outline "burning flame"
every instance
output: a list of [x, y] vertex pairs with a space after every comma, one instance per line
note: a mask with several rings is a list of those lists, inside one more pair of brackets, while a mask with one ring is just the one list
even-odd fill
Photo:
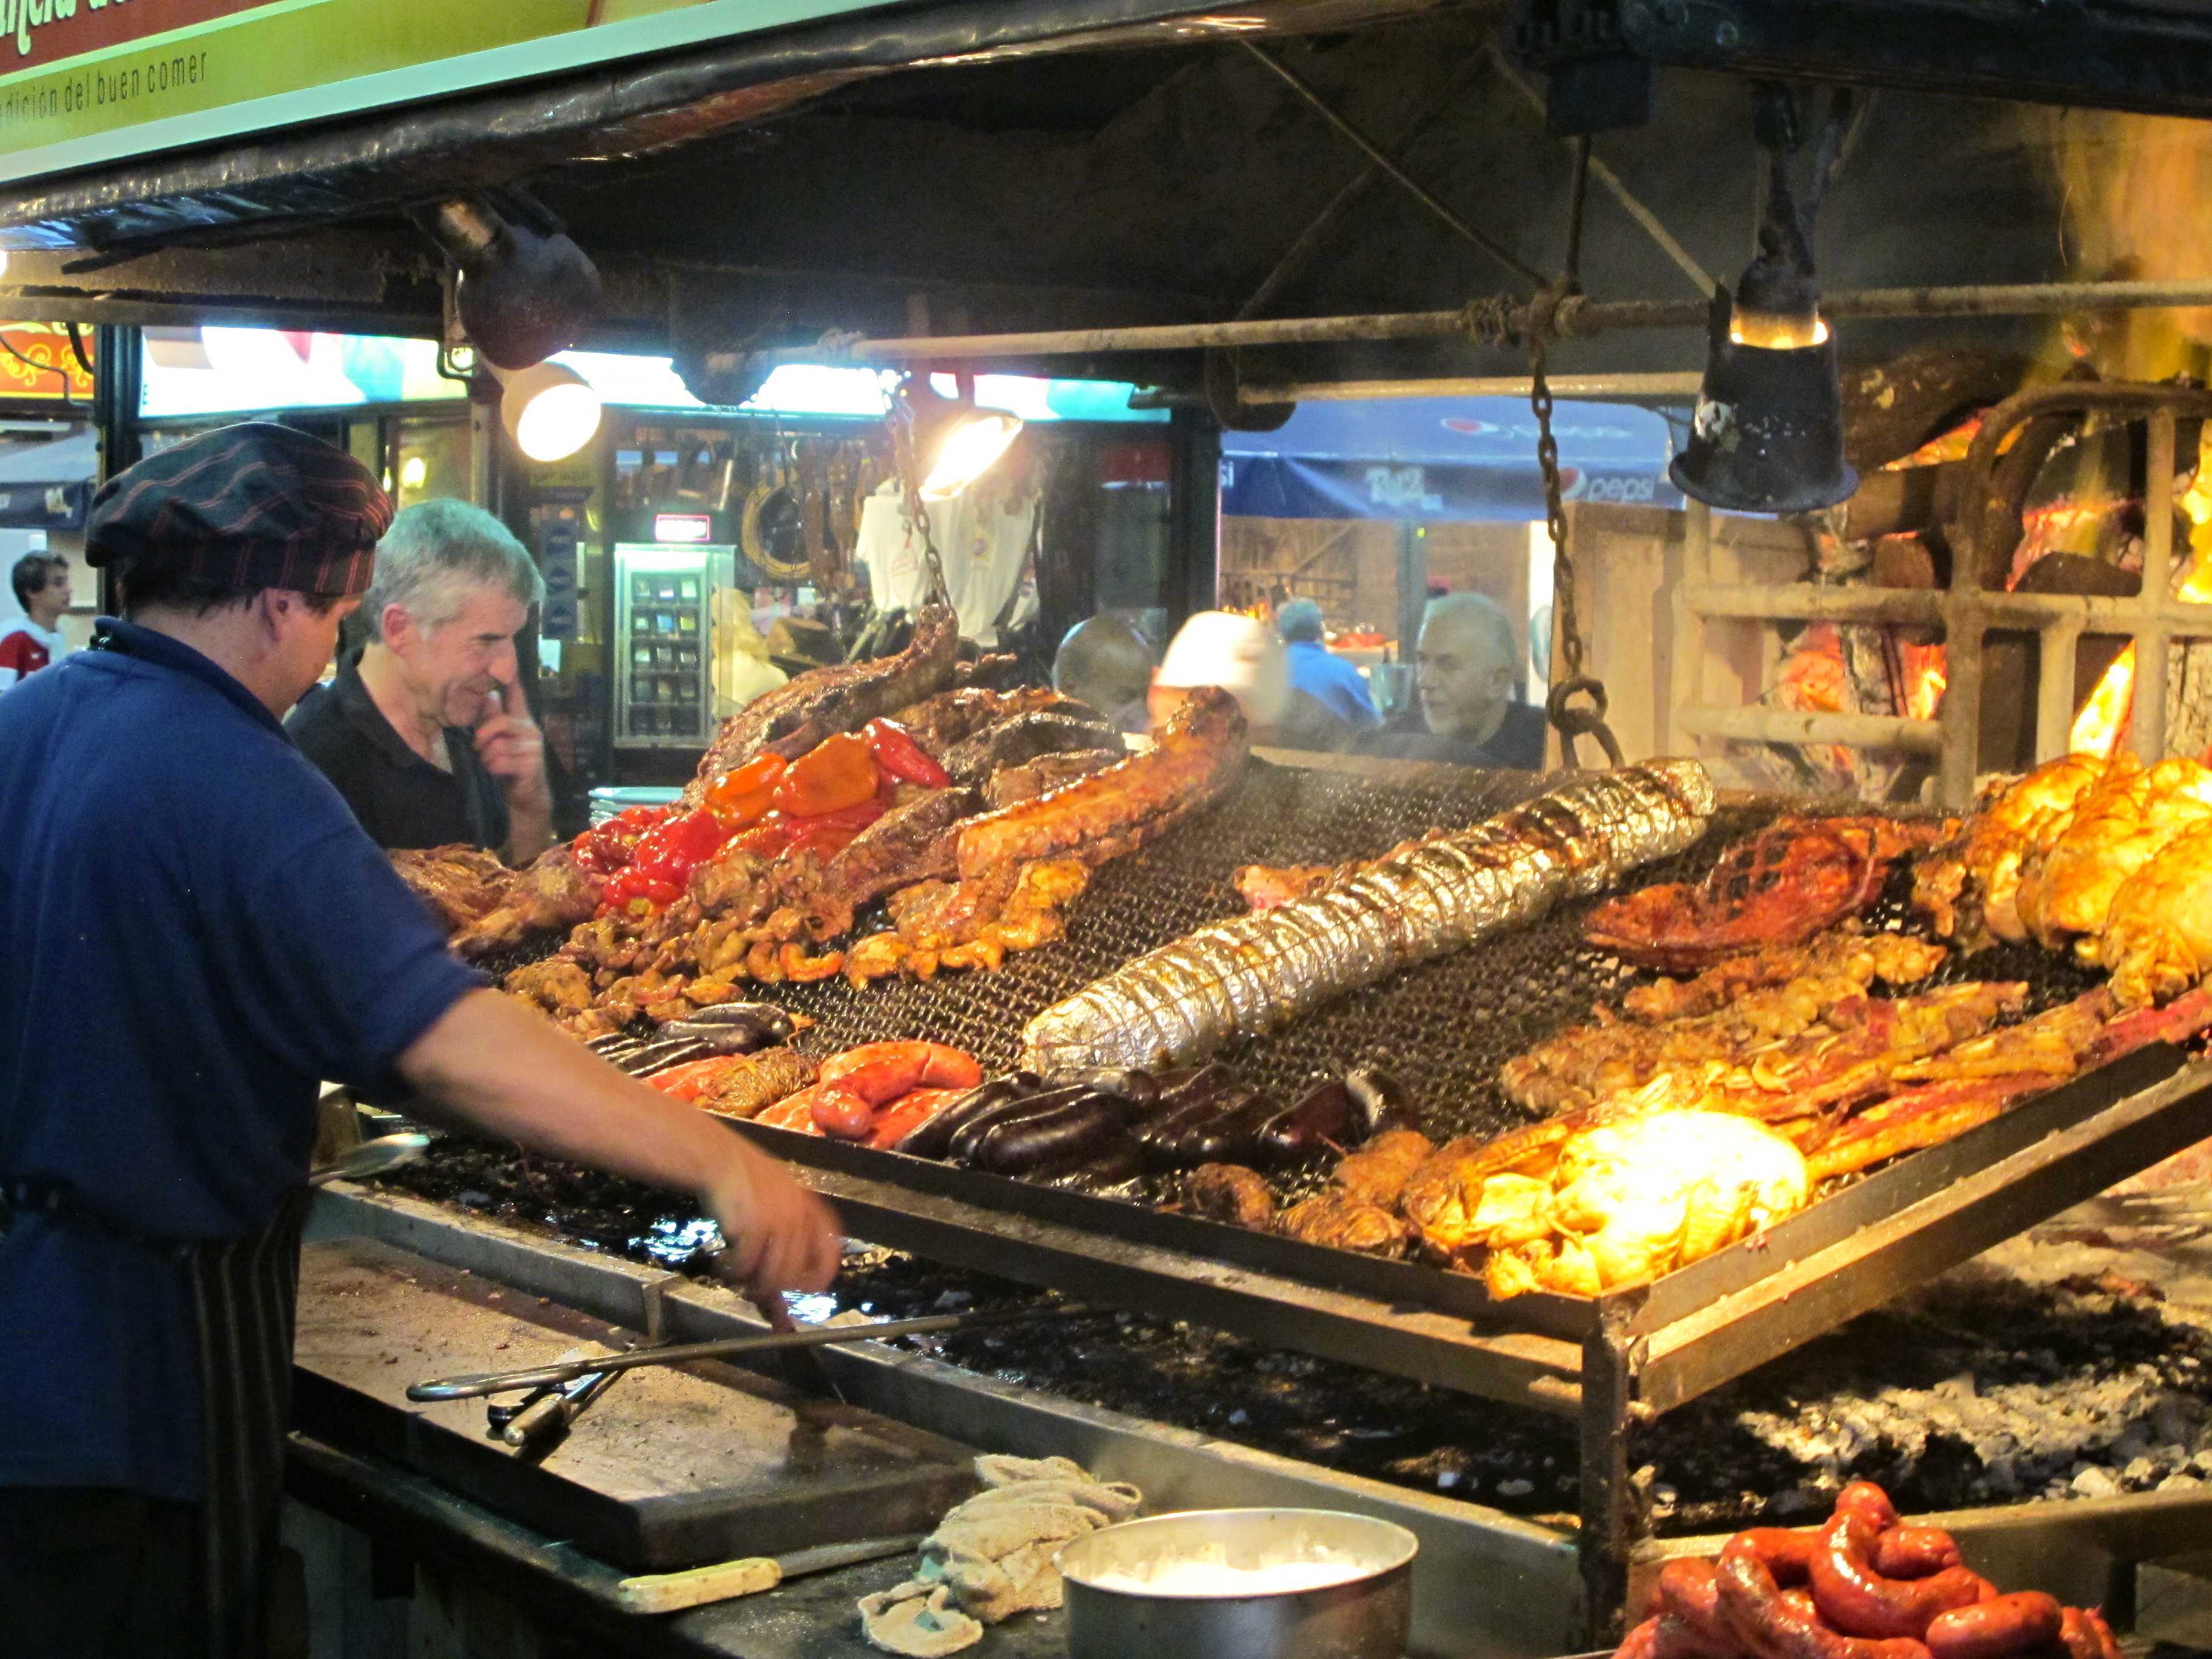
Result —
[[1826, 324], [1815, 314], [1809, 317], [1765, 312], [1738, 311], [1730, 320], [1729, 335], [1733, 343], [1771, 349], [1799, 349], [1824, 343], [1830, 336]]
[[[2135, 667], [2135, 646], [2130, 642], [2112, 662], [2076, 715], [2069, 736], [2073, 750], [2109, 757], [2131, 715]], [[2212, 602], [2212, 561], [2201, 548], [2191, 560], [2186, 576], [2174, 590], [2176, 598], [2189, 602]], [[2212, 521], [2212, 489], [2208, 489], [2207, 468], [2201, 465], [2189, 489], [2177, 498], [2179, 505], [2196, 526]]]
[[1948, 684], [1944, 647], [1938, 645], [1923, 647], [1905, 647], [1906, 682], [1904, 712], [1908, 717], [1919, 720], [1936, 719]]

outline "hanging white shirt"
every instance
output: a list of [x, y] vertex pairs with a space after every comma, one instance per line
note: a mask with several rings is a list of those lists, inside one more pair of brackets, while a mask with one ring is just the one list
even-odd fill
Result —
[[[951, 500], [928, 504], [931, 537], [939, 552], [962, 635], [986, 647], [997, 644], [996, 620], [1019, 585], [1039, 501], [1034, 494], [1009, 504], [1001, 492], [971, 489]], [[903, 512], [903, 495], [895, 481], [865, 500], [855, 556], [868, 573], [872, 601], [880, 611], [919, 609], [927, 586], [921, 540]]]

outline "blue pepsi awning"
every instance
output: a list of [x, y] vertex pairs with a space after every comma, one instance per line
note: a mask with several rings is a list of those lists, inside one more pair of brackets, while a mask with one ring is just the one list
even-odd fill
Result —
[[[1221, 467], [1220, 511], [1229, 516], [1401, 520], [1409, 522], [1536, 520], [1546, 514], [1534, 416], [1524, 401], [1500, 397], [1304, 404], [1283, 427], [1271, 433], [1224, 433]], [[1565, 500], [1678, 508], [1684, 500], [1665, 476], [1674, 449], [1666, 417], [1639, 406], [1561, 401], [1553, 414]]]

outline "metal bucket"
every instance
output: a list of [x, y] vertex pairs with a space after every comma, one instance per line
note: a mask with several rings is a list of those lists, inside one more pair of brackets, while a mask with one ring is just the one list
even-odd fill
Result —
[[[1085, 1536], [1066, 1547], [1056, 1559], [1065, 1581], [1071, 1659], [1397, 1659], [1405, 1652], [1412, 1616], [1411, 1565], [1419, 1546], [1413, 1533], [1391, 1522], [1335, 1510], [1245, 1509], [1182, 1512], [1123, 1523]], [[1357, 1565], [1358, 1576], [1319, 1588], [1249, 1595], [1146, 1593], [1099, 1583], [1109, 1577], [1148, 1578], [1167, 1563], [1190, 1562], [1246, 1571], [1290, 1563], [1325, 1562]]]

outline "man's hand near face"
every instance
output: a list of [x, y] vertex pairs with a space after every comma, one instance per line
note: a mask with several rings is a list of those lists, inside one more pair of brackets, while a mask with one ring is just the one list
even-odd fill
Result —
[[[503, 853], [510, 865], [526, 866], [552, 843], [551, 798], [544, 763], [543, 735], [512, 687], [495, 691], [487, 701], [487, 714], [474, 729], [475, 747], [487, 770], [498, 781], [507, 798], [510, 816], [510, 835]], [[512, 713], [503, 705], [510, 700], [518, 705]]]

